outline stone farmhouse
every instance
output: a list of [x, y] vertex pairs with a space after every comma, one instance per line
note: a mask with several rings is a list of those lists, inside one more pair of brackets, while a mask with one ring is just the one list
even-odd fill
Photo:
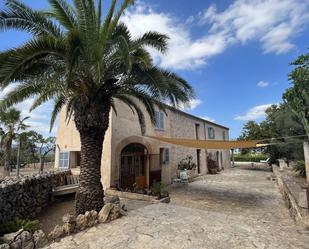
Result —
[[[176, 138], [184, 138], [202, 140], [229, 140], [229, 128], [200, 118], [178, 110], [168, 107], [165, 112], [158, 110], [156, 111], [157, 121], [155, 125], [152, 124], [149, 117], [145, 113], [146, 125], [146, 131], [145, 136], [142, 135], [137, 115], [133, 113], [129, 107], [120, 102], [116, 102], [117, 116], [113, 110], [110, 114], [110, 126], [106, 133], [103, 148], [103, 154], [101, 163], [102, 181], [104, 188], [117, 187], [124, 189], [130, 188], [135, 182], [139, 188], [148, 188], [155, 181], [161, 181], [166, 184], [170, 184], [172, 178], [176, 175], [179, 161], [188, 156], [192, 156], [197, 166], [196, 175], [202, 175], [208, 173], [207, 160], [211, 159], [217, 161], [220, 169], [230, 166], [230, 150], [211, 150], [191, 148], [172, 145], [147, 137], [147, 136], [160, 136]], [[80, 163], [80, 143], [79, 134], [72, 119], [68, 124], [65, 120], [65, 111], [60, 112], [56, 143], [55, 168], [65, 169], [69, 168], [78, 170]]]

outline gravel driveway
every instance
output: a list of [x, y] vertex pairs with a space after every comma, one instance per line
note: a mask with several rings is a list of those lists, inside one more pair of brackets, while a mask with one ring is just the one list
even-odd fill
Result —
[[147, 248], [170, 249], [225, 248], [247, 249], [254, 248], [309, 248], [309, 232], [302, 227], [297, 226], [291, 218], [275, 183], [266, 178], [272, 174], [269, 172], [234, 168], [217, 175], [209, 175], [201, 177], [187, 186], [175, 185], [171, 187], [171, 194], [172, 202], [168, 204], [156, 204], [143, 207], [129, 212], [128, 216], [117, 220], [109, 224], [101, 224], [72, 236], [68, 236], [57, 243], [52, 244], [47, 248], [94, 249]]

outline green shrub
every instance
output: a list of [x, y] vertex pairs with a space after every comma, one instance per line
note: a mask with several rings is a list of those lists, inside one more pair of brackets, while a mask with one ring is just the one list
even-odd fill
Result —
[[301, 160], [300, 161], [296, 161], [295, 165], [293, 165], [293, 169], [298, 175], [302, 177], [306, 177], [306, 175], [305, 162]]
[[169, 195], [168, 191], [165, 185], [161, 182], [157, 182], [153, 183], [153, 184], [150, 189], [152, 195], [156, 196], [160, 199], [166, 197], [170, 196]]
[[243, 162], [260, 162], [262, 160], [266, 160], [268, 157], [268, 155], [262, 154], [241, 154], [237, 155], [234, 155], [234, 161]]
[[39, 221], [37, 220], [26, 220], [18, 219], [18, 218], [13, 221], [3, 224], [1, 224], [0, 229], [0, 233], [1, 235], [18, 231], [18, 230], [23, 229], [32, 233], [39, 228]]
[[178, 164], [178, 169], [181, 170], [192, 170], [196, 169], [197, 165], [193, 162], [193, 157], [191, 156], [187, 156], [187, 157], [181, 160]]

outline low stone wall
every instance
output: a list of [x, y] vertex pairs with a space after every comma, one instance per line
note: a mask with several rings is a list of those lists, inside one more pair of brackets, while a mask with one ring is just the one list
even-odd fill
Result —
[[69, 171], [49, 172], [41, 174], [37, 174], [32, 176], [16, 177], [7, 177], [0, 180], [0, 224], [13, 220], [16, 218], [20, 218], [24, 219], [29, 218], [34, 218], [43, 208], [47, 206], [51, 198], [52, 194], [52, 188], [56, 186], [65, 185], [65, 176], [71, 173]]
[[7, 234], [0, 238], [0, 249], [34, 249], [41, 248], [52, 242], [60, 240], [61, 238], [81, 231], [94, 226], [99, 223], [107, 223], [123, 216], [127, 216], [127, 211], [124, 204], [123, 206], [118, 197], [114, 197], [110, 198], [105, 198], [105, 204], [99, 213], [94, 210], [85, 212], [85, 214], [81, 214], [76, 217], [68, 214], [64, 215], [62, 219], [63, 223], [56, 225], [52, 231], [47, 235], [42, 230], [38, 230], [32, 233], [21, 228], [19, 231]]
[[274, 167], [273, 165], [273, 171], [276, 178], [277, 183], [281, 192], [288, 207], [292, 217], [294, 218], [296, 222], [304, 225], [309, 226], [309, 222], [308, 209], [304, 208], [302, 208], [299, 204], [298, 196], [297, 198], [292, 192], [291, 189], [292, 186], [289, 186], [289, 181], [285, 178], [284, 174], [280, 171], [279, 167], [275, 165]]

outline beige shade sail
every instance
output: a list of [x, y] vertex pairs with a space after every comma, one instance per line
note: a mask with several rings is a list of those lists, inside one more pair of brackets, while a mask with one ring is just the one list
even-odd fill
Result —
[[[225, 149], [246, 148], [251, 148], [262, 147], [257, 144], [263, 141], [262, 140], [240, 141], [225, 141], [211, 140], [213, 141], [207, 140], [195, 140], [191, 139], [173, 138], [154, 136], [147, 136], [147, 137], [158, 140], [168, 143], [181, 146], [196, 148], [215, 149]], [[267, 144], [263, 144], [264, 147]]]

